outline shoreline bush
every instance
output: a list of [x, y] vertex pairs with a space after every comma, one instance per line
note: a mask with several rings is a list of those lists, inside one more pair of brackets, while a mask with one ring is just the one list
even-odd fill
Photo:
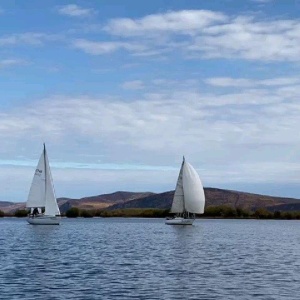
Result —
[[[267, 219], [300, 220], [300, 211], [275, 211], [273, 212], [269, 211], [265, 208], [259, 208], [253, 211], [239, 207], [234, 208], [228, 205], [221, 205], [219, 206], [209, 206], [205, 208], [204, 214], [195, 216], [198, 218], [211, 218], [250, 219]], [[120, 217], [153, 218], [164, 218], [170, 215], [169, 213], [169, 209], [144, 208], [133, 208], [110, 210], [105, 209], [97, 210], [80, 209], [76, 207], [73, 207], [66, 211], [65, 216], [69, 218], [74, 218], [81, 217], [85, 218], [100, 217], [106, 218], [113, 217]], [[26, 217], [28, 213], [27, 210], [17, 210], [14, 214], [15, 217]], [[0, 217], [7, 216], [0, 209]]]
[[28, 211], [24, 209], [19, 209], [21, 210], [16, 210], [14, 214], [14, 216], [19, 218], [23, 217], [27, 217], [28, 213]]

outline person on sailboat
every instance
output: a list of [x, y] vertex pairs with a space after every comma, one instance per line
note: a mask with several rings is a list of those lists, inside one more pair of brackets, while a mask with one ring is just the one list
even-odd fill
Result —
[[32, 213], [33, 216], [35, 216], [39, 214], [38, 208], [34, 208], [33, 212]]

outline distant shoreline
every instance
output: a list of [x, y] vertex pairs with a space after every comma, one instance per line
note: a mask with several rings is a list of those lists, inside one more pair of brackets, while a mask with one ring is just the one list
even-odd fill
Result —
[[[271, 219], [296, 220], [300, 220], [300, 211], [269, 211], [264, 208], [260, 208], [254, 211], [240, 208], [235, 208], [225, 205], [219, 206], [210, 206], [206, 208], [204, 214], [196, 216], [196, 219], [267, 219]], [[131, 208], [111, 210], [90, 210], [80, 209], [76, 207], [72, 207], [63, 214], [62, 217], [71, 218], [91, 218], [95, 217], [110, 218], [165, 218], [170, 215], [169, 209], [141, 208]], [[25, 210], [18, 210], [13, 214], [6, 214], [2, 212], [0, 214], [1, 217], [16, 217], [20, 218], [27, 217], [29, 211]]]
[[[226, 218], [222, 217], [199, 217], [201, 218], [196, 218], [196, 220], [277, 220], [288, 221], [286, 220], [295, 221], [300, 220], [299, 218], [259, 218], [251, 217], [247, 218], [229, 217]], [[136, 217], [138, 216], [132, 217], [119, 216], [107, 217], [93, 217], [89, 218], [83, 217], [70, 218], [65, 216], [60, 217], [63, 219], [113, 219], [113, 218], [118, 219], [159, 219], [163, 220], [166, 218], [160, 217]], [[4, 217], [0, 217], [0, 221], [2, 219], [26, 219], [26, 217], [5, 216]]]
[[[68, 214], [70, 209], [79, 209], [79, 211], [70, 213], [76, 216], [90, 217], [93, 216], [100, 216], [107, 217], [114, 216], [151, 217], [164, 217], [168, 215], [174, 196], [174, 189], [163, 193], [118, 191], [111, 193], [98, 195], [75, 199], [63, 197], [57, 199], [61, 214], [63, 215]], [[221, 189], [217, 188], [205, 187], [205, 214], [199, 218], [205, 217], [236, 218], [243, 218], [282, 219], [300, 219], [300, 199], [286, 198], [247, 193], [238, 191]], [[16, 203], [6, 201], [0, 202], [0, 217], [2, 209], [4, 215], [15, 215], [16, 212], [21, 215], [27, 215], [25, 208], [26, 202], [21, 202]]]

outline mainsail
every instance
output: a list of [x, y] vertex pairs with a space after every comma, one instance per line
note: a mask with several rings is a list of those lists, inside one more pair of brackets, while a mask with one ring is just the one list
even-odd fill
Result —
[[43, 152], [39, 160], [32, 182], [31, 186], [26, 205], [27, 208], [40, 207], [44, 207], [45, 205], [45, 159], [44, 152]]
[[178, 178], [174, 195], [172, 205], [170, 212], [173, 213], [182, 213], [185, 211], [184, 202], [183, 180], [183, 172], [184, 160], [183, 160], [179, 174]]

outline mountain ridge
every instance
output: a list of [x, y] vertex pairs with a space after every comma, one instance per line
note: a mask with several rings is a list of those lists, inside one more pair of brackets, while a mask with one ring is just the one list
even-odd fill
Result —
[[[94, 196], [89, 196], [76, 199], [77, 198], [72, 198], [62, 197], [57, 199], [60, 209], [63, 214], [69, 209], [73, 207], [77, 207], [84, 210], [108, 210], [132, 208], [151, 208], [168, 209], [171, 207], [174, 191], [173, 190], [160, 193], [117, 191], [112, 193], [102, 194]], [[238, 191], [221, 189], [217, 188], [206, 187], [204, 188], [206, 199], [206, 207], [224, 205], [230, 206], [235, 208], [239, 207], [244, 209], [253, 210], [260, 208], [264, 208], [271, 211], [279, 210], [284, 211], [291, 211], [300, 208], [300, 203], [299, 199], [295, 198], [271, 196]], [[11, 214], [20, 209], [25, 209], [25, 202], [19, 202], [19, 203], [4, 201], [0, 201], [0, 210]]]

